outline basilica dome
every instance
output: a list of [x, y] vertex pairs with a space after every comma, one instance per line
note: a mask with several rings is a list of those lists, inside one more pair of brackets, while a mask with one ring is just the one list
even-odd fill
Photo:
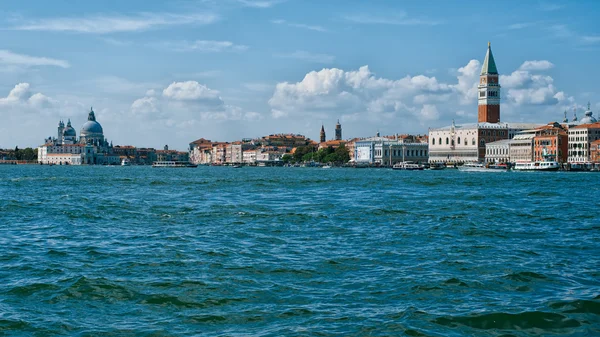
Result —
[[580, 124], [585, 124], [596, 123], [597, 121], [597, 119], [591, 115], [593, 114], [590, 108], [590, 104], [588, 101], [588, 107], [586, 112], [585, 113], [585, 117], [580, 120]]
[[96, 121], [95, 114], [92, 108], [90, 111], [88, 117], [88, 121], [84, 123], [81, 129], [80, 134], [82, 137], [95, 135], [93, 136], [102, 136], [103, 134], [103, 130], [101, 124]]
[[95, 133], [99, 134], [103, 133], [103, 130], [101, 125], [98, 122], [89, 120], [85, 123], [84, 123], [81, 129], [81, 133], [82, 135]]

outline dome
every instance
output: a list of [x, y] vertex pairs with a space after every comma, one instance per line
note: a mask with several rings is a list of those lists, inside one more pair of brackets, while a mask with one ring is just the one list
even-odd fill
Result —
[[68, 126], [64, 129], [63, 134], [63, 136], [68, 137], [76, 137], [76, 133], [75, 129], [70, 126]]
[[597, 122], [596, 118], [591, 115], [593, 114], [590, 108], [590, 103], [588, 102], [587, 110], [585, 113], [585, 117], [581, 119], [580, 124], [586, 124], [595, 123]]
[[89, 120], [82, 126], [80, 134], [83, 136], [83, 135], [94, 134], [102, 134], [103, 130], [101, 126], [98, 122]]

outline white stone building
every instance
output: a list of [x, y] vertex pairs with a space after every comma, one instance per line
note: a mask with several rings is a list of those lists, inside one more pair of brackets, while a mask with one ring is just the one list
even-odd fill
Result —
[[486, 144], [486, 149], [485, 162], [492, 163], [506, 163], [510, 162], [510, 140], [505, 139]]
[[600, 139], [600, 122], [593, 123], [576, 125], [568, 129], [568, 163], [583, 163], [590, 162], [590, 144], [594, 141]]
[[423, 163], [428, 161], [428, 147], [427, 143], [423, 143], [404, 138], [396, 137], [392, 139], [385, 137], [376, 136], [371, 138], [356, 140], [354, 143], [354, 162], [358, 164], [366, 164], [371, 165], [375, 164], [389, 166], [400, 162], [409, 161]]

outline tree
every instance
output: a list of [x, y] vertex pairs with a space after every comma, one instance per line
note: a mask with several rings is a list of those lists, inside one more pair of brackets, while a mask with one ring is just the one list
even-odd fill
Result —
[[282, 161], [285, 163], [289, 163], [293, 158], [290, 154], [284, 154], [282, 157]]

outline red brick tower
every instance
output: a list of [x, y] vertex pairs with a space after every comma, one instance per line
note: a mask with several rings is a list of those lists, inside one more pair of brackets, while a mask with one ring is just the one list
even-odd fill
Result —
[[500, 122], [500, 91], [501, 87], [498, 81], [498, 73], [492, 53], [490, 44], [488, 41], [488, 49], [483, 64], [480, 76], [480, 81], [478, 87], [478, 122], [483, 122], [496, 123]]

